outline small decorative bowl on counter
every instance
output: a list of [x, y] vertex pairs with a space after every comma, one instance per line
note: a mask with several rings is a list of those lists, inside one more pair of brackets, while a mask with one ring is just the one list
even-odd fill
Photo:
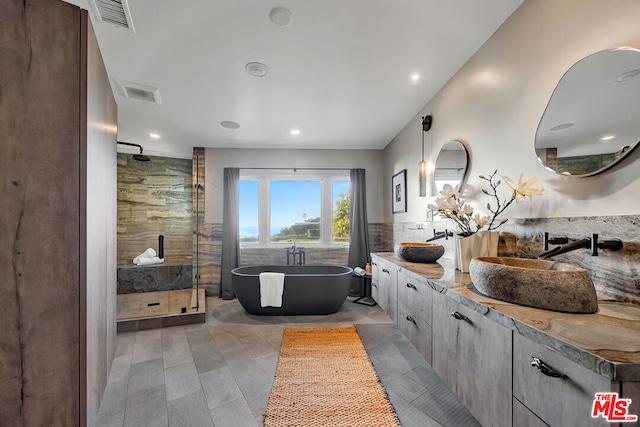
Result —
[[444, 246], [436, 244], [413, 242], [402, 242], [394, 245], [394, 253], [399, 259], [410, 262], [421, 263], [432, 263], [437, 261], [444, 253]]

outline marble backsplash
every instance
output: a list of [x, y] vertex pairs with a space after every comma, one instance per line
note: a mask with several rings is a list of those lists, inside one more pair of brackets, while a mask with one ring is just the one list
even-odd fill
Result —
[[[253, 265], [287, 265], [287, 257], [286, 248], [255, 248], [250, 245], [241, 246], [240, 253], [240, 266]], [[303, 250], [305, 254], [305, 264], [310, 265], [346, 265], [348, 261], [348, 246], [332, 247], [305, 247], [302, 243], [296, 247]], [[292, 257], [289, 258], [290, 263], [294, 263]], [[299, 262], [298, 256], [296, 256], [296, 263]]]
[[[564, 236], [571, 240], [586, 238], [596, 233], [600, 241], [610, 239], [621, 239], [625, 247], [619, 251], [600, 250], [598, 256], [592, 256], [589, 249], [580, 249], [553, 257], [553, 259], [561, 259], [584, 268], [589, 271], [594, 282], [599, 298], [640, 304], [640, 215], [615, 216], [512, 219], [498, 229], [500, 233], [499, 255], [535, 258], [544, 252], [543, 241], [544, 232], [549, 232], [551, 237]], [[396, 223], [382, 229], [382, 234], [391, 233], [381, 237], [383, 252], [393, 251], [393, 244], [404, 241], [424, 242], [433, 236], [435, 230], [439, 232], [446, 229], [456, 232], [451, 222], [439, 221], [416, 223]], [[453, 238], [437, 240], [433, 242], [445, 246], [445, 257], [453, 257]]]

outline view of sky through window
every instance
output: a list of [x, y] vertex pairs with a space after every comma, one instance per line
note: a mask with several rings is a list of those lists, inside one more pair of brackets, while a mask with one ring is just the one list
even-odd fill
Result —
[[[270, 180], [270, 199], [269, 203], [270, 215], [269, 235], [272, 243], [282, 238], [281, 231], [294, 234], [300, 239], [311, 241], [320, 241], [320, 227], [312, 224], [314, 220], [321, 217], [321, 196], [322, 182], [318, 180]], [[240, 180], [239, 189], [239, 228], [241, 242], [257, 242], [259, 233], [259, 180]], [[331, 198], [332, 210], [335, 210], [336, 203], [343, 195], [348, 195], [350, 184], [348, 180], [341, 181], [335, 180], [332, 184]], [[305, 230], [299, 230], [300, 224], [307, 225]], [[292, 226], [298, 224], [294, 231]]]
[[298, 222], [320, 217], [321, 211], [321, 181], [299, 181], [271, 181], [271, 229], [284, 228]]

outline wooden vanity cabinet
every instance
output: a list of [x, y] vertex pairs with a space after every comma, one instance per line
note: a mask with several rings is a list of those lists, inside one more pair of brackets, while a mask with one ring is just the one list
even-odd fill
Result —
[[373, 260], [372, 271], [372, 297], [392, 320], [397, 324], [397, 280], [398, 268], [395, 264], [379, 259]]
[[398, 274], [397, 284], [398, 288], [398, 301], [406, 305], [407, 309], [426, 321], [430, 326], [432, 322], [432, 293], [435, 292], [429, 284], [427, 279], [421, 278], [419, 279], [401, 270]]
[[[485, 316], [490, 308], [479, 305], [477, 311], [459, 302], [457, 298], [438, 291], [441, 287], [425, 278], [378, 256], [372, 256], [372, 296], [483, 426], [543, 427], [548, 426], [610, 426], [623, 427], [634, 423], [608, 423], [603, 417], [591, 418], [595, 392], [617, 392], [621, 398], [632, 399], [628, 415], [640, 415], [640, 381], [628, 382], [615, 382], [570, 360], [557, 351], [537, 343]], [[567, 376], [567, 380], [543, 374], [547, 369]], [[545, 364], [543, 369], [532, 366], [533, 357]]]
[[469, 410], [483, 426], [512, 426], [512, 331], [485, 317], [481, 314], [433, 290], [433, 303], [432, 366], [440, 376], [459, 397]]
[[431, 364], [432, 358], [432, 331], [431, 327], [432, 317], [432, 302], [431, 300], [433, 291], [425, 280], [418, 280], [400, 271], [397, 276], [398, 301], [397, 324], [399, 328], [422, 355], [429, 364]]
[[[536, 343], [518, 334], [514, 334], [514, 343], [513, 368], [514, 382], [513, 387], [514, 405], [518, 402], [528, 409], [549, 426], [607, 426], [612, 425], [602, 417], [592, 418], [591, 413], [596, 392], [621, 392], [619, 383], [615, 382], [571, 361], [554, 350]], [[526, 423], [526, 419], [522, 420], [516, 418], [517, 414], [514, 412], [514, 425], [520, 426], [539, 425]], [[535, 358], [545, 365], [540, 369], [532, 365]], [[550, 375], [561, 375], [556, 377]]]
[[512, 401], [513, 407], [512, 409], [513, 413], [513, 426], [532, 427], [548, 427], [548, 425], [540, 419], [537, 415], [532, 412], [517, 399], [514, 397]]
[[372, 256], [371, 267], [372, 267], [371, 276], [371, 295], [372, 299], [378, 303], [380, 299], [379, 288], [379, 261], [376, 257]]

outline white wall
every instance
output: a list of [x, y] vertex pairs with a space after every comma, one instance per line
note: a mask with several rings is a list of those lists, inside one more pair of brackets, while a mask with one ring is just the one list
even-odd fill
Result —
[[367, 207], [368, 221], [372, 223], [383, 221], [382, 187], [383, 183], [383, 150], [271, 150], [247, 149], [206, 148], [205, 153], [205, 223], [222, 223], [223, 209], [223, 168], [228, 167], [250, 168], [256, 167], [291, 168], [366, 168], [367, 192]]
[[[608, 172], [588, 178], [562, 177], [546, 170], [538, 161], [533, 148], [536, 129], [555, 86], [567, 69], [584, 57], [601, 50], [624, 46], [640, 48], [640, 0], [526, 0], [432, 100], [421, 110], [385, 149], [384, 192], [384, 222], [409, 222], [426, 221], [426, 207], [434, 197], [418, 198], [418, 164], [421, 153], [421, 117], [428, 114], [433, 115], [433, 127], [425, 135], [426, 153], [430, 153], [429, 160], [434, 162], [440, 147], [449, 139], [458, 139], [466, 143], [471, 152], [471, 166], [468, 182], [477, 192], [482, 183], [478, 174], [489, 174], [498, 168], [498, 175], [506, 175], [516, 180], [520, 173], [543, 176], [547, 194], [526, 203], [511, 206], [507, 212], [512, 217], [541, 217], [637, 214], [640, 210], [640, 199], [634, 196], [640, 192], [640, 149], [636, 151]], [[392, 215], [391, 208], [390, 182], [393, 174], [407, 168], [408, 213]], [[488, 200], [480, 195], [476, 207], [482, 210]], [[501, 185], [507, 196], [506, 184]]]

